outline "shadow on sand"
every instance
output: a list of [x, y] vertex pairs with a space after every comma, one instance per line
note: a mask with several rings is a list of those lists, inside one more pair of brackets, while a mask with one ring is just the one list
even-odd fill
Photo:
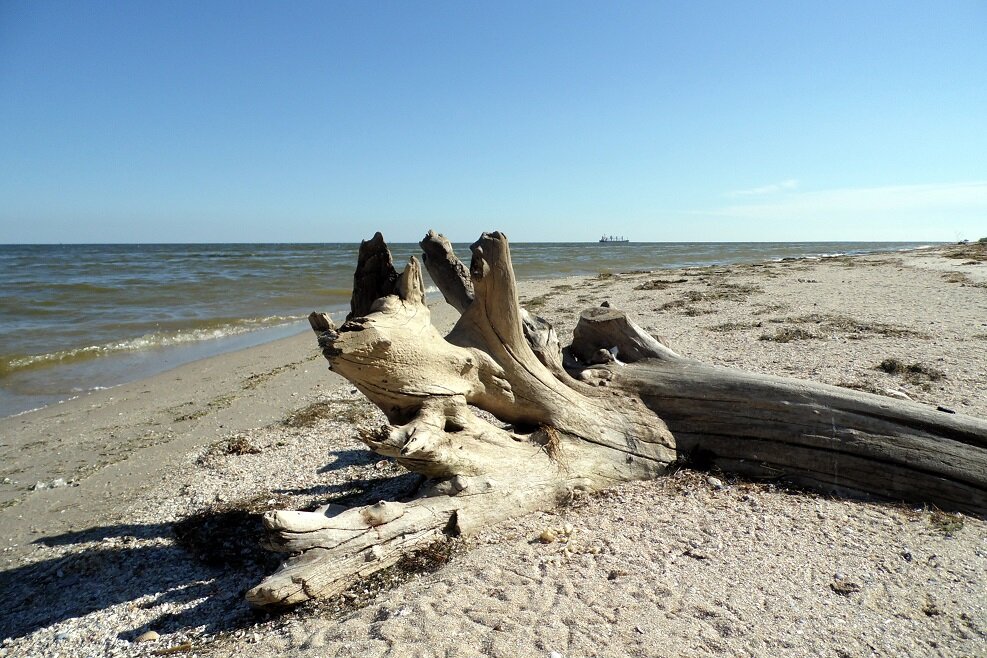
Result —
[[185, 629], [202, 627], [209, 634], [246, 627], [268, 616], [252, 610], [243, 598], [246, 591], [276, 569], [283, 556], [268, 552], [259, 546], [263, 532], [261, 512], [291, 505], [284, 493], [316, 494], [328, 502], [353, 506], [386, 498], [395, 499], [409, 495], [421, 482], [420, 475], [406, 474], [318, 486], [296, 492], [283, 491], [214, 508], [174, 523], [113, 525], [47, 537], [35, 542], [49, 546], [86, 546], [64, 555], [0, 572], [0, 638], [19, 638], [67, 619], [120, 605], [154, 610], [156, 615], [150, 622], [115, 629], [119, 638], [131, 641], [149, 629], [163, 635]]

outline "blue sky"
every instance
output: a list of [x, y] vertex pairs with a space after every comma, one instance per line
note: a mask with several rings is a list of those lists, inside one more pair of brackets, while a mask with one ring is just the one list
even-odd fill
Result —
[[987, 6], [986, 2], [515, 2], [61, 2], [0, 0], [0, 242], [151, 242], [356, 241], [381, 229], [391, 241], [415, 241], [431, 226], [455, 240], [471, 241], [483, 230], [503, 229], [514, 241], [595, 240], [605, 231], [641, 241], [800, 240], [951, 240], [987, 236]]

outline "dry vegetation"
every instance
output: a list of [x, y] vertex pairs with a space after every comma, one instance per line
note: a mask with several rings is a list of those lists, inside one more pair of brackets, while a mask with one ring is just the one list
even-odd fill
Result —
[[907, 328], [880, 322], [861, 321], [845, 315], [812, 313], [807, 315], [784, 318], [772, 318], [767, 321], [774, 324], [814, 325], [816, 331], [789, 327], [779, 328], [774, 335], [766, 334], [761, 336], [760, 340], [772, 340], [778, 342], [785, 342], [830, 336], [843, 336], [851, 340], [858, 340], [877, 336], [889, 338], [928, 338], [927, 334]]
[[653, 279], [642, 283], [634, 287], [635, 290], [663, 290], [668, 289], [671, 285], [685, 283], [689, 280], [683, 278], [677, 279], [662, 279]]
[[946, 378], [946, 374], [942, 371], [936, 368], [919, 363], [907, 365], [903, 362], [895, 358], [887, 358], [876, 368], [891, 375], [902, 376], [911, 383], [921, 385], [933, 381], [938, 381]]
[[316, 402], [294, 411], [284, 419], [283, 425], [287, 427], [298, 428], [312, 427], [324, 419], [333, 419], [343, 422], [358, 425], [373, 413], [373, 409], [368, 402], [362, 399], [342, 399]]
[[982, 263], [987, 261], [987, 236], [973, 243], [964, 243], [944, 248], [942, 252], [943, 256], [953, 259], [960, 259], [977, 263]]

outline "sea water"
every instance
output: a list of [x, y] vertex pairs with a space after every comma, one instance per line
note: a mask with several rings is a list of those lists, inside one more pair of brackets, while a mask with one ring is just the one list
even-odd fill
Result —
[[[168, 244], [156, 245], [0, 245], [0, 417], [43, 406], [93, 390], [131, 381], [204, 357], [265, 342], [307, 330], [306, 316], [313, 310], [330, 312], [338, 322], [346, 312], [359, 245], [353, 244]], [[924, 246], [919, 243], [515, 243], [510, 246], [518, 278], [541, 278], [704, 265], [902, 250]], [[390, 244], [398, 269], [419, 249], [413, 244]], [[469, 262], [469, 246], [453, 245], [460, 257]]]

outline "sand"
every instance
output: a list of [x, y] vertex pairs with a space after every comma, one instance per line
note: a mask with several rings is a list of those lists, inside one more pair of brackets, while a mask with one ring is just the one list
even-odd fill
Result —
[[[308, 334], [197, 362], [157, 376], [0, 421], [2, 561], [0, 576], [0, 655], [145, 655], [175, 646], [187, 655], [416, 656], [940, 655], [987, 656], [987, 524], [983, 519], [945, 516], [920, 507], [843, 500], [687, 471], [659, 481], [626, 485], [552, 513], [534, 514], [456, 543], [422, 573], [394, 573], [386, 588], [371, 581], [335, 600], [274, 618], [254, 616], [241, 594], [276, 566], [276, 558], [256, 549], [257, 511], [278, 507], [303, 508], [332, 500], [355, 504], [411, 492], [420, 479], [369, 452], [353, 437], [355, 425], [379, 423], [382, 417], [345, 382], [328, 371]], [[565, 337], [574, 325], [572, 310], [609, 300], [686, 355], [718, 364], [860, 388], [987, 418], [987, 263], [926, 252], [523, 282], [521, 296], [530, 309], [550, 319]], [[884, 373], [877, 365], [892, 358], [922, 370], [907, 376]], [[455, 313], [442, 304], [435, 309], [437, 326], [450, 327]], [[547, 545], [531, 542], [545, 528], [554, 528], [562, 540]], [[154, 641], [136, 642], [146, 630], [160, 634]], [[34, 489], [62, 478], [68, 486]]]

